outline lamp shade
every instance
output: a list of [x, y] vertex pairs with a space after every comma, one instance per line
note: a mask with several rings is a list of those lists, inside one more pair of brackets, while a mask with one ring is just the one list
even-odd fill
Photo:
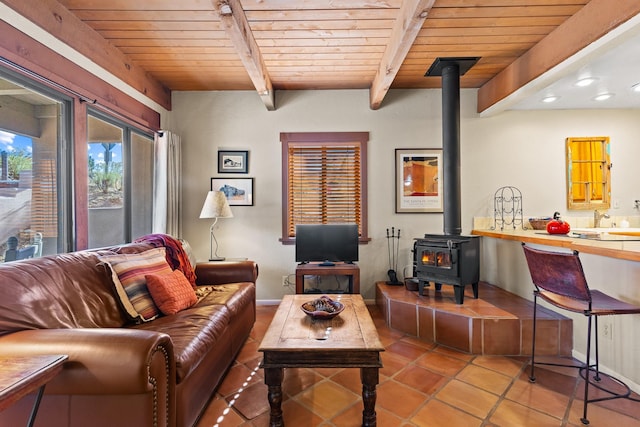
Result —
[[233, 215], [224, 193], [220, 191], [209, 191], [201, 211], [199, 218], [231, 218]]

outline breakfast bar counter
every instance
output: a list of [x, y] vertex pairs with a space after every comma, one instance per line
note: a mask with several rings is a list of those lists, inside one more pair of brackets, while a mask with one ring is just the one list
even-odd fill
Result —
[[517, 241], [541, 245], [564, 248], [590, 254], [631, 261], [640, 261], [640, 241], [636, 240], [611, 240], [613, 241], [581, 238], [569, 235], [552, 235], [540, 230], [507, 229], [503, 230], [477, 229], [472, 230], [471, 234], [499, 239]]

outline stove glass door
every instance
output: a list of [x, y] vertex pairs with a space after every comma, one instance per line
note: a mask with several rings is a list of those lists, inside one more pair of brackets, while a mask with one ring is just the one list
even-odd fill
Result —
[[452, 267], [451, 255], [450, 251], [441, 249], [427, 248], [423, 248], [420, 257], [422, 265], [432, 267], [444, 269], [451, 269]]

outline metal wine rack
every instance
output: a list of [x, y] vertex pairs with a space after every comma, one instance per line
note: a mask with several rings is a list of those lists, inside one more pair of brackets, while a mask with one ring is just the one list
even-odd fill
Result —
[[498, 228], [503, 231], [505, 226], [512, 226], [514, 230], [519, 226], [525, 229], [522, 210], [522, 196], [521, 192], [518, 188], [510, 186], [506, 186], [498, 189], [494, 195], [494, 226], [490, 229], [494, 230]]

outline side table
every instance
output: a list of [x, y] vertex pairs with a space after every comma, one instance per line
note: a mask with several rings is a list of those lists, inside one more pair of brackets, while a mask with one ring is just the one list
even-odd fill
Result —
[[304, 275], [344, 275], [349, 277], [349, 293], [354, 294], [360, 294], [360, 272], [358, 264], [338, 262], [330, 266], [324, 266], [319, 263], [314, 263], [298, 264], [296, 268], [296, 294], [304, 294]]
[[35, 402], [27, 424], [28, 427], [33, 426], [44, 390], [46, 384], [56, 376], [62, 369], [64, 363], [68, 357], [67, 355], [12, 356], [6, 356], [0, 355], [0, 411], [5, 409], [26, 395], [37, 390], [37, 394]]

